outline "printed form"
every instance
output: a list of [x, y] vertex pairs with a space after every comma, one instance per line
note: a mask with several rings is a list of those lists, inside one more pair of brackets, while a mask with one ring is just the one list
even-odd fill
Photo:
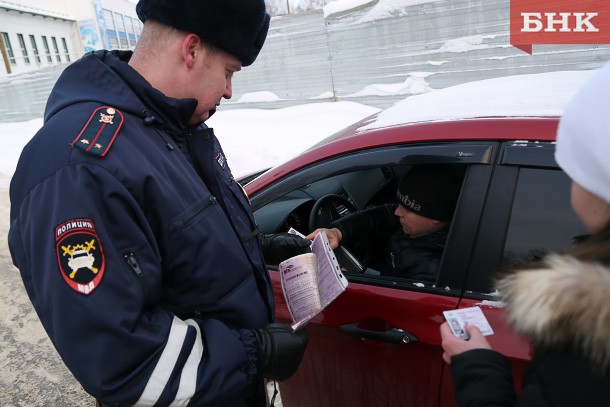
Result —
[[311, 247], [312, 253], [301, 254], [284, 261], [279, 265], [280, 279], [282, 288], [287, 305], [293, 321], [292, 328], [295, 330], [307, 323], [343, 292], [347, 288], [348, 282], [342, 272], [325, 234], [320, 232], [314, 239]]

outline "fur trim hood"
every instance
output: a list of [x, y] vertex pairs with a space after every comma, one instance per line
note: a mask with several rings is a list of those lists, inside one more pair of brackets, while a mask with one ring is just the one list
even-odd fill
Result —
[[506, 300], [508, 318], [518, 332], [530, 338], [536, 346], [561, 347], [570, 347], [590, 360], [596, 367], [607, 368], [610, 364], [610, 269], [600, 264], [582, 261], [568, 255], [549, 255], [537, 269], [523, 270], [505, 277], [499, 281], [498, 288]]

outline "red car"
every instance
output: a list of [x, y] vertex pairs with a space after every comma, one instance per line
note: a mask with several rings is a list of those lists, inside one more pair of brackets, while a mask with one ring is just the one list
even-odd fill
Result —
[[[401, 108], [398, 104], [327, 139], [290, 161], [268, 171], [246, 185], [261, 233], [285, 231], [292, 227], [305, 234], [351, 212], [395, 200], [396, 185], [403, 173], [415, 163], [450, 163], [463, 174], [463, 183], [436, 282], [432, 284], [362, 272], [346, 272], [349, 288], [307, 325], [310, 341], [301, 366], [294, 376], [280, 385], [281, 398], [285, 406], [430, 406], [455, 406], [451, 377], [441, 357], [439, 328], [445, 310], [475, 306], [480, 306], [495, 332], [489, 339], [493, 347], [512, 359], [515, 379], [518, 384], [530, 357], [530, 345], [506, 326], [502, 305], [493, 287], [494, 276], [499, 270], [538, 258], [548, 252], [566, 248], [585, 230], [571, 210], [569, 196], [570, 180], [558, 167], [553, 156], [558, 117], [537, 116], [533, 110], [528, 116], [469, 117], [396, 123]], [[368, 241], [364, 235], [361, 242], [347, 249], [369, 269], [378, 269], [384, 241]], [[277, 319], [287, 323], [290, 319], [281, 289], [276, 265], [269, 265], [277, 304]], [[424, 106], [434, 97], [422, 95], [420, 105], [414, 96], [407, 107]], [[483, 99], [484, 104], [494, 105], [493, 99]], [[442, 101], [447, 92], [436, 91]], [[566, 100], [572, 90], [566, 89]]]

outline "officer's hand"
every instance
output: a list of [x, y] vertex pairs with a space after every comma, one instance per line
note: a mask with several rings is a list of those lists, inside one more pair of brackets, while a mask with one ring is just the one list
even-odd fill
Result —
[[262, 246], [264, 259], [267, 264], [277, 264], [291, 257], [301, 254], [311, 252], [310, 246], [311, 242], [296, 235], [287, 233], [279, 233], [275, 234], [262, 234]]
[[263, 376], [271, 380], [282, 381], [287, 379], [292, 376], [299, 366], [308, 341], [308, 335], [304, 327], [294, 332], [290, 326], [284, 324], [272, 323], [263, 328], [253, 330], [257, 341], [258, 350], [259, 366], [261, 366]]

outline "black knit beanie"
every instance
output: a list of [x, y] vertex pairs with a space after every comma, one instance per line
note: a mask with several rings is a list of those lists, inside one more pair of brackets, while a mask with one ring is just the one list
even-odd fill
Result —
[[400, 182], [397, 192], [397, 201], [406, 209], [428, 218], [441, 221], [447, 221], [452, 218], [461, 185], [460, 179], [456, 174], [452, 167], [448, 165], [418, 165], [406, 173]]
[[240, 59], [243, 66], [251, 65], [259, 54], [267, 35], [270, 19], [265, 10], [265, 4], [263, 0], [139, 0], [135, 10], [142, 23], [149, 19], [171, 26], [182, 31], [197, 34], [205, 41]]

